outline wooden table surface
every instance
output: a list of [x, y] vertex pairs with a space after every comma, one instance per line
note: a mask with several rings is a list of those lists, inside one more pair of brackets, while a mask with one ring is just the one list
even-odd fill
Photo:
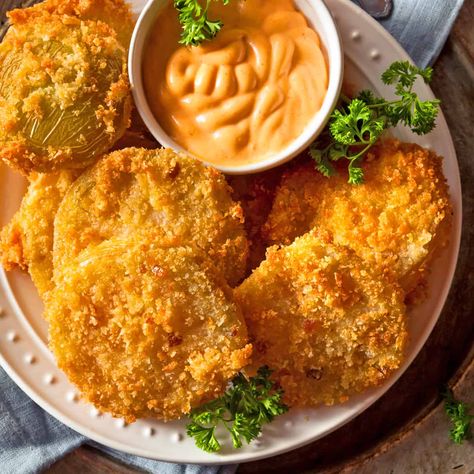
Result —
[[[237, 471], [243, 474], [272, 472], [276, 474], [307, 472], [317, 473], [352, 472], [367, 474], [375, 472], [392, 472], [443, 473], [454, 468], [457, 473], [474, 473], [474, 447], [472, 443], [460, 447], [452, 445], [447, 438], [448, 425], [440, 406], [440, 390], [447, 384], [455, 385], [456, 391], [474, 402], [474, 364], [473, 360], [474, 320], [474, 160], [472, 156], [474, 148], [473, 132], [474, 120], [474, 1], [466, 0], [463, 8], [447, 43], [435, 65], [435, 76], [431, 87], [442, 101], [442, 107], [452, 133], [460, 167], [463, 192], [463, 233], [460, 256], [454, 283], [441, 317], [426, 345], [412, 365], [386, 395], [353, 421], [326, 437], [298, 450], [272, 458], [240, 465]], [[46, 471], [50, 474], [130, 473], [141, 472], [123, 465], [94, 448], [84, 446], [70, 454]], [[12, 2], [5, 0], [1, 4]]]

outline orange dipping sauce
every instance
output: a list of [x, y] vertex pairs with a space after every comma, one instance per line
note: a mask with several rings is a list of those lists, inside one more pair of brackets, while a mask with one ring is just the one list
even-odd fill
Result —
[[328, 86], [328, 69], [324, 51], [317, 33], [310, 28], [304, 16], [296, 9], [292, 0], [232, 0], [226, 7], [220, 2], [211, 2], [210, 19], [222, 19], [224, 26], [215, 38], [196, 47], [187, 47], [179, 44], [181, 29], [172, 2], [161, 11], [151, 32], [144, 52], [143, 73], [145, 90], [152, 112], [166, 133], [177, 143], [196, 157], [213, 164], [225, 166], [248, 164], [263, 160], [284, 149], [301, 134], [322, 105]]

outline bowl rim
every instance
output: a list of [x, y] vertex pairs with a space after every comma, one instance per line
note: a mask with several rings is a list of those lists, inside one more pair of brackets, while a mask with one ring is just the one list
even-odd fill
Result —
[[[335, 20], [332, 15], [324, 0], [295, 0], [302, 2], [318, 16], [328, 40], [323, 39], [320, 31], [316, 30], [324, 46], [328, 63], [329, 73], [328, 88], [321, 107], [309, 121], [302, 133], [297, 137], [285, 148], [265, 159], [259, 161], [241, 165], [227, 166], [209, 162], [198, 157], [205, 165], [213, 167], [228, 175], [242, 175], [260, 172], [280, 165], [294, 158], [312, 143], [323, 130], [339, 98], [342, 86], [344, 69], [344, 59], [342, 41]], [[173, 140], [163, 129], [150, 108], [143, 83], [142, 67], [143, 61], [143, 52], [149, 32], [153, 25], [158, 11], [170, 0], [148, 0], [135, 25], [131, 40], [128, 57], [128, 68], [131, 90], [136, 107], [142, 119], [152, 135], [162, 146], [170, 148], [177, 152], [182, 152], [193, 155]]]

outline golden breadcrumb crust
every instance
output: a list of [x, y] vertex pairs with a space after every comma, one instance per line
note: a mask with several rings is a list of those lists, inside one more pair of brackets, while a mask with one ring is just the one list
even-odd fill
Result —
[[52, 14], [74, 16], [82, 20], [98, 20], [104, 22], [114, 29], [120, 42], [125, 49], [129, 48], [130, 41], [133, 31], [134, 23], [129, 5], [122, 0], [47, 0], [28, 8], [18, 9], [9, 13], [10, 19], [17, 23], [21, 21], [28, 21], [33, 15], [42, 14], [45, 12]]
[[82, 168], [95, 161], [96, 157], [105, 152], [120, 138], [129, 124], [131, 102], [127, 71], [127, 56], [125, 48], [120, 45], [112, 28], [104, 23], [88, 20], [81, 20], [76, 17], [38, 12], [29, 16], [28, 11], [16, 10], [10, 14], [12, 24], [0, 46], [0, 157], [9, 165], [26, 174], [32, 171], [42, 172], [56, 170], [60, 168]]
[[8, 271], [17, 268], [28, 270], [40, 296], [52, 289], [53, 265], [52, 257], [53, 243], [53, 224], [55, 215], [63, 197], [75, 178], [77, 174], [71, 171], [62, 171], [48, 174], [34, 174], [30, 176], [30, 184], [19, 209], [8, 224], [3, 228], [0, 234], [0, 247], [3, 267]]
[[[28, 189], [22, 200], [20, 208], [11, 220], [0, 232], [0, 256], [3, 267], [8, 271], [19, 269], [29, 272], [36, 287], [41, 295], [52, 288], [53, 265], [52, 252], [53, 248], [54, 218], [66, 191], [80, 172], [72, 170], [66, 170], [52, 173], [32, 173], [28, 178], [30, 182]], [[143, 124], [135, 111], [132, 116], [132, 126], [116, 144], [117, 149], [132, 146], [139, 146], [147, 148], [156, 148], [160, 146], [150, 137]]]
[[270, 247], [266, 259], [234, 292], [237, 301], [241, 304], [251, 340], [254, 347], [253, 368], [265, 364], [275, 370], [274, 376], [284, 389], [286, 402], [291, 406], [313, 406], [323, 403], [329, 405], [345, 401], [350, 395], [381, 383], [402, 364], [407, 336], [405, 311], [402, 292], [347, 248], [333, 244], [328, 235], [317, 235], [315, 231], [311, 231], [286, 248]]
[[235, 201], [239, 202], [242, 207], [245, 218], [245, 227], [249, 243], [248, 274], [253, 269], [257, 267], [264, 258], [265, 254], [266, 245], [261, 236], [261, 229], [266, 221], [271, 210], [276, 189], [282, 174], [282, 167], [278, 167], [264, 172], [251, 175], [232, 175], [226, 177], [232, 189], [232, 195]]
[[81, 175], [67, 193], [58, 211], [55, 222], [54, 265], [58, 272], [85, 248], [113, 237], [134, 237], [141, 233], [148, 233], [158, 241], [164, 238], [172, 238], [176, 246], [192, 245], [206, 252], [231, 285], [238, 283], [244, 275], [248, 251], [248, 245], [243, 224], [242, 208], [231, 199], [230, 189], [221, 173], [186, 155], [176, 154], [168, 149], [149, 150], [130, 148], [111, 153]]
[[49, 323], [50, 345], [59, 366], [82, 393], [83, 397], [99, 409], [132, 422], [137, 418], [150, 417], [175, 420], [193, 408], [223, 393], [229, 379], [248, 363], [252, 348], [247, 342], [247, 335], [240, 308], [233, 302], [231, 291], [205, 257], [196, 255], [195, 249], [162, 247], [152, 240], [140, 242], [111, 240], [83, 252], [75, 265], [65, 269], [64, 277], [47, 299], [45, 315]]
[[385, 140], [372, 149], [363, 164], [365, 181], [361, 186], [347, 184], [347, 176], [343, 173], [329, 179], [323, 177], [310, 165], [305, 165], [285, 176], [277, 192], [272, 211], [264, 229], [268, 243], [287, 243], [314, 227], [332, 232], [335, 243], [349, 246], [363, 259], [382, 268], [400, 282], [407, 292], [413, 290], [425, 277], [427, 263], [435, 249], [445, 245], [449, 236], [452, 212], [447, 184], [442, 171], [442, 160], [433, 152], [414, 144], [402, 143], [395, 140]]

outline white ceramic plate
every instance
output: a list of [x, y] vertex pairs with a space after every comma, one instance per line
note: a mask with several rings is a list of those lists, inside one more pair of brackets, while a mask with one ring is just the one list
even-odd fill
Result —
[[[461, 192], [458, 166], [450, 134], [442, 114], [435, 131], [424, 137], [417, 137], [404, 130], [398, 130], [398, 136], [407, 141], [415, 141], [432, 148], [445, 157], [444, 172], [449, 182], [455, 215], [450, 244], [435, 262], [429, 284], [430, 298], [422, 305], [417, 307], [410, 316], [410, 330], [411, 338], [405, 363], [398, 372], [382, 386], [353, 397], [345, 404], [308, 410], [293, 410], [265, 428], [263, 436], [255, 442], [239, 450], [225, 449], [218, 455], [208, 454], [196, 448], [192, 440], [186, 437], [184, 420], [165, 424], [157, 421], [141, 420], [132, 425], [97, 412], [93, 407], [79, 401], [77, 392], [57, 367], [47, 347], [47, 327], [41, 317], [42, 305], [28, 276], [17, 273], [0, 273], [0, 305], [3, 309], [0, 319], [0, 360], [3, 367], [21, 388], [44, 409], [71, 428], [105, 445], [127, 452], [156, 459], [175, 462], [216, 464], [249, 461], [278, 454], [304, 445], [333, 431], [359, 414], [384, 394], [410, 364], [423, 346], [438, 318], [448, 293], [455, 268], [460, 240], [461, 226]], [[371, 18], [348, 0], [327, 0], [328, 5], [336, 18], [344, 44], [346, 57], [346, 80], [358, 89], [369, 87], [385, 97], [391, 91], [379, 82], [380, 74], [392, 61], [409, 58], [395, 40]], [[0, 224], [5, 224], [19, 204], [25, 186], [23, 180], [5, 168], [0, 169]], [[416, 90], [425, 100], [433, 97], [429, 88], [422, 84]], [[137, 14], [143, 5], [140, 0], [135, 0], [134, 8]]]

